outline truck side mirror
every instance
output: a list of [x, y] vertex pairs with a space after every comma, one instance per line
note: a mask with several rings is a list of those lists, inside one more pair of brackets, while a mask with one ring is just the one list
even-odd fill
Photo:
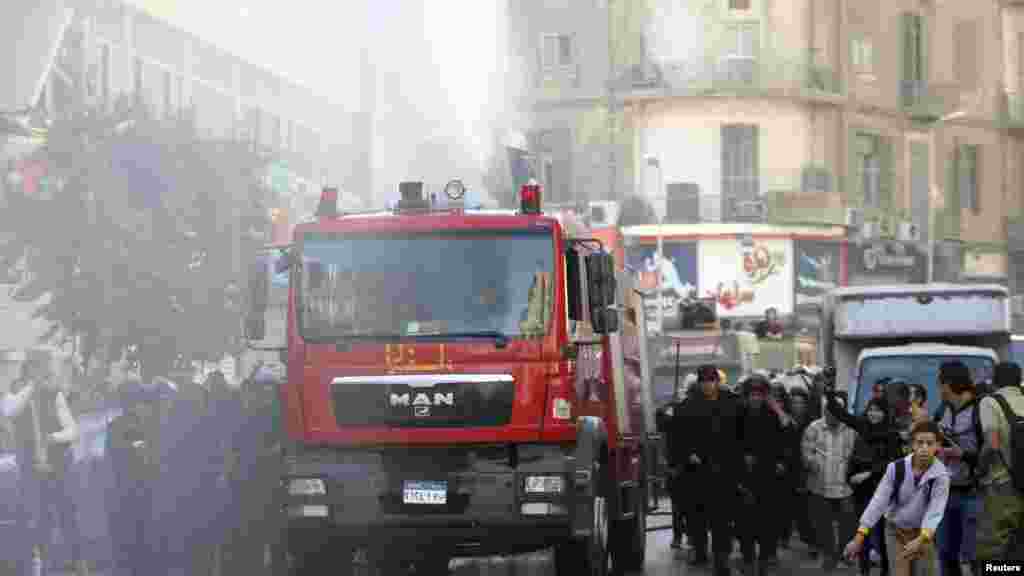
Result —
[[616, 303], [617, 281], [615, 277], [613, 256], [606, 253], [595, 253], [587, 256], [588, 291], [591, 316], [591, 323], [596, 333], [605, 334], [617, 331], [619, 327], [619, 311], [609, 308]]
[[250, 265], [248, 280], [249, 304], [245, 320], [245, 337], [249, 340], [262, 340], [265, 336], [266, 329], [265, 322], [265, 314], [268, 308], [269, 290], [269, 269], [267, 260], [262, 258]]

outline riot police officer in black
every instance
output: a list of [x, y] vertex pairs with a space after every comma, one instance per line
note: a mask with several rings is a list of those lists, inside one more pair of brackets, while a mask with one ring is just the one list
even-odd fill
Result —
[[673, 418], [673, 459], [683, 465], [688, 476], [689, 499], [693, 505], [692, 514], [688, 519], [688, 534], [695, 549], [691, 564], [697, 565], [706, 564], [707, 534], [709, 526], [712, 533], [714, 576], [726, 576], [730, 574], [729, 559], [733, 544], [733, 536], [730, 524], [734, 516], [733, 504], [737, 499], [743, 462], [742, 407], [736, 395], [722, 389], [719, 372], [715, 365], [701, 365], [697, 374], [698, 381], [693, 393]]

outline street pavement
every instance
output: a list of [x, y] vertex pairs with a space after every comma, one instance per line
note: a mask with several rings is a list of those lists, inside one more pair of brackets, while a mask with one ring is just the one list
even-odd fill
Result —
[[[691, 568], [686, 563], [686, 553], [681, 550], [674, 550], [670, 547], [671, 539], [670, 518], [666, 515], [652, 515], [648, 520], [647, 557], [644, 571], [636, 573], [648, 576], [694, 576], [712, 574], [708, 568]], [[550, 550], [530, 554], [507, 557], [492, 557], [477, 559], [456, 559], [451, 563], [449, 573], [454, 576], [555, 576]], [[795, 539], [788, 549], [779, 550], [780, 566], [770, 574], [782, 576], [817, 576], [822, 574], [820, 560], [811, 560], [804, 545]], [[852, 575], [857, 572], [854, 568], [832, 572], [836, 575]], [[734, 566], [739, 566], [740, 558], [737, 547], [733, 554]], [[356, 570], [357, 576], [373, 576], [368, 569]], [[70, 573], [58, 573], [52, 576], [74, 576]], [[93, 576], [107, 576], [102, 573], [93, 572]], [[877, 567], [872, 573], [878, 574]]]

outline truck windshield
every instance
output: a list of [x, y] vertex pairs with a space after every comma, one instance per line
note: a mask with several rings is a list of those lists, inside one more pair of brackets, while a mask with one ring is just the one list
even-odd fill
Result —
[[546, 333], [552, 317], [554, 242], [551, 230], [437, 230], [425, 232], [306, 234], [303, 242], [300, 302], [303, 338], [318, 341], [357, 337], [426, 337], [430, 336], [473, 337], [539, 336]]
[[[924, 355], [901, 355], [872, 357], [866, 359], [862, 362], [856, 402], [854, 406], [855, 413], [860, 413], [872, 395], [873, 384], [884, 377], [903, 380], [909, 384], [923, 384], [927, 387], [929, 413], [933, 413], [942, 401], [937, 381], [939, 368], [944, 362], [958, 360], [967, 365], [975, 382], [991, 379], [995, 364], [991, 358], [982, 356]], [[899, 390], [887, 390], [887, 395], [892, 403], [901, 401]]]

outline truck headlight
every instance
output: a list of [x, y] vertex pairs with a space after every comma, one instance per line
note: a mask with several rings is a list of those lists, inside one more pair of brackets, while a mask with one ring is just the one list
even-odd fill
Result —
[[562, 493], [564, 490], [564, 480], [562, 476], [526, 476], [524, 484], [524, 491], [528, 494], [539, 494]]
[[326, 495], [326, 487], [325, 483], [322, 479], [312, 478], [294, 478], [289, 480], [288, 491], [289, 495], [296, 496], [305, 496]]

